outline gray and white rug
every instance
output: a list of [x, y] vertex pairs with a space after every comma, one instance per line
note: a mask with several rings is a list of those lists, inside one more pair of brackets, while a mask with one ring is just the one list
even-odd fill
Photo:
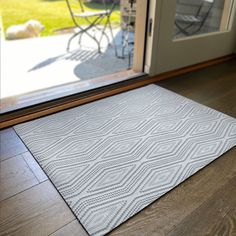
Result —
[[233, 118], [155, 85], [150, 85], [145, 87], [117, 95], [16, 126], [14, 128], [51, 180], [89, 234], [99, 236], [107, 233], [147, 206], [180, 183], [236, 145], [236, 119]]

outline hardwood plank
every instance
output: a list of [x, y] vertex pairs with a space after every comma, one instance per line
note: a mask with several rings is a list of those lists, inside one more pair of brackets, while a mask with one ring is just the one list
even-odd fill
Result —
[[31, 154], [30, 152], [25, 152], [27, 153], [22, 154], [22, 156], [28, 165], [31, 170], [34, 174], [40, 183], [41, 182], [42, 182], [48, 179], [48, 178], [44, 172], [34, 158]]
[[46, 236], [54, 232], [76, 218], [74, 216], [53, 186], [48, 180], [42, 183], [11, 198], [0, 202], [0, 209], [1, 213], [0, 218], [0, 235], [17, 236]]
[[161, 86], [178, 93], [189, 98], [227, 114], [236, 117], [235, 109], [236, 91], [236, 72], [235, 68], [236, 64], [236, 61], [232, 61], [226, 64], [216, 68], [215, 67], [204, 70], [200, 72], [192, 73], [178, 78], [172, 79], [158, 83]]
[[236, 71], [235, 68], [236, 64], [236, 60], [232, 60], [228, 62], [217, 66], [214, 66], [197, 71], [183, 75], [168, 79], [169, 80], [159, 81], [158, 83], [159, 85], [171, 90], [175, 91], [185, 96], [187, 91], [191, 97], [191, 92], [197, 92], [201, 93], [202, 91], [198, 89], [202, 86], [208, 85], [208, 86], [217, 87], [213, 85], [218, 81], [222, 81], [223, 82], [222, 78], [225, 79], [229, 77], [232, 78], [232, 83], [236, 84], [235, 83], [233, 79], [236, 75]]
[[217, 191], [225, 185], [231, 179], [236, 176], [236, 148], [234, 148], [218, 159], [181, 184], [176, 188], [169, 192], [142, 211], [113, 231], [109, 236], [118, 236], [127, 235], [131, 236], [142, 235], [165, 235], [177, 225], [186, 217], [199, 207]]
[[234, 208], [230, 210], [219, 224], [215, 225], [215, 226], [211, 231], [209, 234], [210, 235], [218, 235], [223, 236], [236, 235], [236, 208]]
[[[175, 78], [167, 81], [163, 81], [158, 83], [157, 84], [168, 89], [190, 98], [198, 102], [203, 102], [210, 98], [214, 98], [219, 97], [222, 93], [226, 92], [230, 89], [235, 88], [236, 84], [236, 70], [235, 72], [236, 61], [232, 61], [227, 67], [228, 71], [226, 72], [226, 68], [222, 64], [222, 69], [211, 70], [209, 69], [208, 73], [201, 73], [197, 73], [180, 77]], [[215, 74], [217, 70], [218, 74]]]
[[75, 220], [71, 222], [65, 226], [58, 230], [52, 234], [50, 235], [53, 236], [66, 236], [64, 235], [73, 236], [89, 236], [77, 220]]
[[235, 117], [236, 117], [236, 102], [235, 104], [236, 98], [236, 86], [233, 90], [229, 89], [229, 91], [224, 93], [221, 95], [210, 99], [203, 103], [206, 105], [221, 112], [225, 113], [230, 116]]
[[9, 128], [0, 131], [0, 159], [1, 161], [6, 159], [23, 153], [27, 151], [27, 149], [20, 139], [16, 134], [13, 128]]
[[16, 156], [1, 162], [0, 185], [0, 200], [3, 200], [12, 196], [33, 186], [38, 184], [39, 182], [38, 181], [24, 160], [22, 156]]
[[232, 77], [230, 76], [224, 78], [224, 80], [220, 79], [214, 81], [214, 84], [210, 83], [206, 83], [198, 86], [196, 86], [196, 90], [195, 90], [192, 89], [187, 92], [189, 93], [185, 93], [185, 96], [190, 97], [194, 100], [201, 103], [205, 103], [205, 101], [209, 101], [209, 99], [213, 99], [218, 98], [223, 94], [230, 91], [235, 90], [236, 82], [232, 79], [236, 77], [236, 72]]
[[[217, 235], [211, 233], [216, 225], [217, 226], [221, 223], [223, 219], [233, 206], [236, 206], [236, 176], [225, 185], [215, 193], [213, 194], [211, 198], [204, 202], [198, 209], [194, 211], [189, 215], [178, 225], [169, 233], [167, 234], [168, 236], [187, 235], [191, 236], [192, 235]], [[233, 229], [235, 226], [235, 221], [233, 224]], [[228, 230], [231, 231], [231, 229]]]

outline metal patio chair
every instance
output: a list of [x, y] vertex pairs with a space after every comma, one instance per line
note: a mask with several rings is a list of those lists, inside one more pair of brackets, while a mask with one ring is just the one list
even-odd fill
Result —
[[[175, 34], [177, 35], [181, 33], [187, 36], [189, 36], [193, 35], [197, 33], [201, 30], [207, 19], [209, 15], [214, 4], [214, 0], [202, 0], [200, 5], [195, 15], [191, 15], [179, 13], [176, 14], [175, 19], [175, 24], [178, 30], [179, 31]], [[194, 29], [192, 28], [197, 27]]]
[[[98, 47], [98, 52], [101, 53], [101, 42], [104, 36], [107, 40], [110, 45], [110, 41], [105, 29], [109, 28], [110, 30], [112, 40], [115, 51], [115, 55], [117, 56], [117, 50], [115, 42], [111, 24], [110, 18], [117, 4], [117, 0], [114, 0], [113, 3], [109, 9], [107, 6], [107, 1], [105, 0], [102, 1], [103, 6], [104, 10], [98, 11], [92, 12], [94, 11], [88, 11], [84, 9], [83, 1], [81, 0], [66, 0], [67, 5], [72, 19], [75, 25], [79, 30], [79, 31], [74, 33], [69, 40], [67, 46], [67, 51], [71, 50], [70, 49], [70, 45], [72, 40], [78, 36], [79, 36], [79, 44], [80, 46], [83, 34], [85, 34], [95, 41]], [[89, 31], [90, 29], [94, 29], [100, 32], [101, 32], [100, 38], [99, 39], [95, 36], [97, 35], [92, 35]], [[78, 19], [83, 19], [86, 23], [85, 27], [79, 23], [78, 24]], [[100, 29], [99, 27], [104, 19], [105, 19], [105, 24]]]

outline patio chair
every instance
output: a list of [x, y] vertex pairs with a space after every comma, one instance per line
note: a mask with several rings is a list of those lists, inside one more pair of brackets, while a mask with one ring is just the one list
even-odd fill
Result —
[[178, 30], [179, 31], [175, 34], [177, 35], [181, 33], [187, 36], [189, 36], [193, 35], [197, 33], [201, 30], [207, 19], [209, 15], [214, 4], [214, 0], [202, 0], [200, 5], [195, 15], [190, 15], [179, 13], [176, 14], [175, 19], [175, 24]]
[[[111, 35], [115, 51], [115, 55], [117, 56], [117, 50], [115, 42], [111, 24], [110, 18], [117, 4], [117, 0], [114, 0], [113, 3], [109, 9], [107, 8], [107, 4], [106, 0], [103, 0], [102, 2], [104, 10], [98, 11], [92, 12], [94, 11], [88, 11], [84, 9], [83, 1], [81, 0], [66, 0], [67, 5], [72, 19], [75, 25], [79, 30], [79, 31], [74, 33], [69, 40], [67, 46], [67, 51], [71, 50], [70, 49], [70, 45], [72, 40], [78, 36], [79, 36], [79, 44], [80, 46], [83, 34], [85, 34], [95, 41], [95, 44], [96, 42], [98, 48], [98, 52], [101, 53], [101, 42], [104, 36], [105, 37], [106, 37], [109, 45], [110, 41], [105, 29], [109, 28], [110, 30]], [[95, 36], [97, 35], [92, 35], [89, 31], [90, 29], [94, 29], [100, 32], [101, 32], [100, 38], [99, 39]], [[86, 26], [82, 26], [78, 21], [79, 19], [83, 19], [86, 24]], [[104, 19], [105, 19], [105, 24], [104, 24], [101, 29], [99, 26]]]

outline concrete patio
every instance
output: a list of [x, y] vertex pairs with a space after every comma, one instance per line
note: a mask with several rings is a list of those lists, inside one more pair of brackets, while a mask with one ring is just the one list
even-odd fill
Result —
[[[88, 36], [83, 35], [82, 46], [80, 47], [77, 39], [74, 40], [70, 52], [66, 52], [66, 46], [71, 34], [57, 36], [9, 41], [2, 40], [2, 50], [1, 54], [2, 59], [1, 82], [1, 98], [4, 98], [17, 95], [65, 84], [81, 81], [89, 83], [91, 79], [111, 74], [128, 69], [128, 56], [124, 59], [120, 59], [115, 56], [114, 47], [108, 44], [107, 40], [104, 38], [102, 45], [102, 53], [98, 54], [96, 44]], [[118, 49], [118, 53], [121, 54], [121, 29], [114, 29], [115, 41]]]

